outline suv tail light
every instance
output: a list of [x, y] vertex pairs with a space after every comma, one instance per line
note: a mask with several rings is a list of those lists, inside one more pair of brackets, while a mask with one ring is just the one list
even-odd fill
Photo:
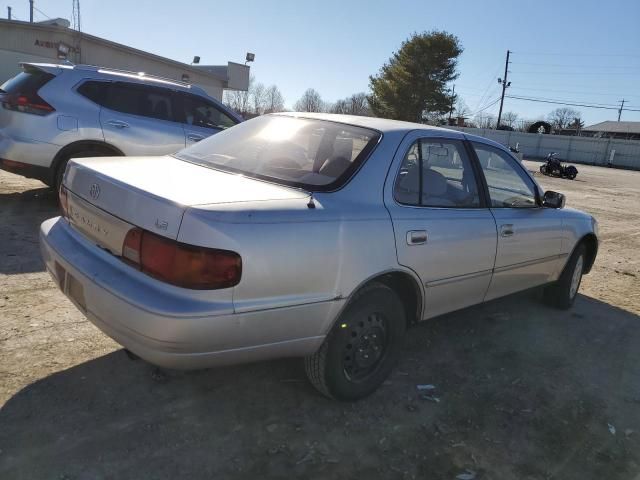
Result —
[[43, 116], [51, 113], [56, 110], [36, 94], [35, 93], [27, 94], [22, 94], [18, 93], [4, 95], [2, 99], [2, 105], [5, 109]]
[[240, 282], [242, 270], [242, 261], [240, 256], [235, 252], [185, 244], [159, 236], [139, 228], [134, 228], [128, 232], [123, 243], [122, 256], [125, 261], [145, 273], [160, 280], [180, 287], [192, 289], [217, 289], [233, 287]]
[[8, 80], [1, 86], [2, 92], [0, 96], [0, 103], [6, 109], [31, 114], [45, 116], [56, 110], [38, 95], [40, 89], [55, 77], [53, 74], [41, 70], [31, 65], [25, 64], [23, 67], [24, 71], [12, 78]]

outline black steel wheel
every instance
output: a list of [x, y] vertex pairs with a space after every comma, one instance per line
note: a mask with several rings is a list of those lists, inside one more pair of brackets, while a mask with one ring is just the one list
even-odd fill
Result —
[[305, 368], [310, 381], [320, 392], [329, 397], [341, 400], [357, 400], [370, 394], [382, 384], [391, 371], [400, 353], [406, 327], [405, 309], [398, 295], [389, 287], [380, 283], [372, 283], [355, 294], [317, 352], [305, 359]]

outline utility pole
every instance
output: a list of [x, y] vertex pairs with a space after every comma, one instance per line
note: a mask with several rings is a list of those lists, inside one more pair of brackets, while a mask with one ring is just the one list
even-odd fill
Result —
[[29, 0], [30, 6], [30, 23], [33, 23], [34, 5], [34, 0]]
[[454, 109], [455, 91], [455, 83], [453, 86], [452, 92], [451, 103], [448, 120], [449, 125], [451, 125], [451, 120]]
[[618, 111], [618, 122], [620, 122], [621, 118], [621, 116], [623, 109], [625, 101], [625, 99], [622, 99], [621, 101], [621, 105], [619, 110]]
[[8, 14], [8, 20], [11, 20], [12, 18], [12, 8], [11, 6], [7, 6]]
[[501, 118], [503, 107], [505, 93], [506, 89], [510, 86], [510, 82], [507, 81], [510, 52], [511, 51], [507, 50], [504, 75], [503, 79], [498, 78], [498, 83], [502, 84], [502, 91], [499, 111], [497, 121], [496, 128], [500, 127]]

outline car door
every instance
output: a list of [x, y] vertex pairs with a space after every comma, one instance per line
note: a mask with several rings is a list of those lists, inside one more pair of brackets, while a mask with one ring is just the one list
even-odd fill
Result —
[[487, 188], [492, 211], [498, 230], [498, 243], [493, 278], [485, 299], [491, 299], [546, 283], [552, 279], [560, 266], [560, 254], [562, 238], [561, 219], [556, 210], [542, 207], [537, 186], [521, 163], [506, 151], [491, 145], [472, 141], [473, 148], [477, 156]]
[[195, 95], [184, 93], [178, 93], [184, 132], [187, 146], [197, 142], [224, 129], [228, 128], [238, 123], [238, 121], [234, 119], [213, 102], [208, 99]]
[[444, 138], [440, 136], [430, 136], [429, 132], [420, 131], [407, 135], [401, 144], [385, 187], [385, 203], [391, 215], [396, 243], [398, 262], [416, 272], [426, 287], [425, 318], [431, 317], [482, 302], [490, 283], [496, 248], [496, 227], [494, 219], [486, 205], [478, 181], [477, 169], [462, 138]]
[[181, 124], [176, 117], [176, 107], [170, 89], [141, 84], [117, 81], [111, 83], [108, 94], [100, 114], [100, 120], [104, 135], [105, 141], [117, 147], [127, 155], [160, 155], [174, 153], [185, 147], [185, 135]]

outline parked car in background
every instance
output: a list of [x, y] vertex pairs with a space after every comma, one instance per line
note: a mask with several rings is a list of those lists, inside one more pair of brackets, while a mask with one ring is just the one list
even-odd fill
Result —
[[61, 289], [94, 324], [133, 353], [159, 366], [187, 369], [281, 357], [304, 357], [308, 377], [321, 392], [336, 399], [351, 400], [370, 394], [385, 380], [399, 354], [406, 329], [419, 321], [533, 287], [545, 286], [545, 297], [555, 306], [568, 309], [575, 300], [583, 273], [589, 273], [598, 249], [597, 224], [592, 216], [565, 207], [562, 194], [543, 190], [517, 159], [497, 142], [455, 131], [377, 118], [302, 113], [267, 115], [252, 119], [170, 156], [152, 157], [74, 159], [68, 164], [60, 194], [64, 215], [43, 222], [40, 235], [44, 262]]
[[83, 65], [64, 65], [33, 63], [22, 63], [23, 71], [0, 86], [0, 168], [29, 177], [39, 179], [51, 186], [58, 186], [67, 163], [71, 158], [131, 155], [160, 155], [173, 153], [241, 121], [241, 117], [207, 94], [199, 87], [185, 83], [144, 74]]

